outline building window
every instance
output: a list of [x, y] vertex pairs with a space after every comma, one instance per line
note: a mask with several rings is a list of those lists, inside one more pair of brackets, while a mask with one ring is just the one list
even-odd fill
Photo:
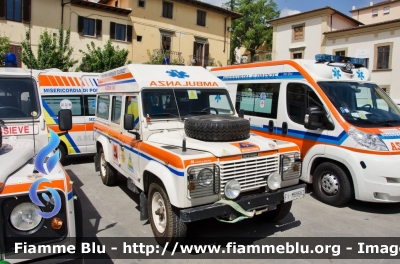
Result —
[[374, 55], [373, 70], [391, 70], [392, 63], [393, 43], [394, 42], [387, 42], [385, 43], [375, 44], [374, 47]]
[[335, 51], [335, 55], [338, 56], [346, 56], [346, 54], [345, 50], [341, 50], [339, 51]]
[[164, 51], [162, 52], [169, 51], [171, 50], [171, 36], [161, 35], [161, 49]]
[[372, 9], [372, 17], [377, 17], [378, 15], [378, 9], [374, 9], [373, 11]]
[[94, 36], [95, 34], [95, 20], [93, 19], [84, 18], [84, 35]]
[[115, 7], [118, 7], [118, 1], [115, 2]]
[[193, 54], [194, 55], [190, 56], [191, 64], [194, 66], [201, 66], [205, 67], [209, 65], [212, 60], [213, 59], [209, 57], [209, 45], [210, 44], [206, 43], [206, 39], [198, 39], [198, 40], [194, 42], [193, 50]]
[[304, 30], [304, 26], [302, 25], [300, 26], [294, 26], [293, 29], [293, 39], [297, 41], [299, 40], [303, 40], [304, 38], [304, 33], [303, 35]]
[[139, 7], [143, 7], [144, 9], [145, 5], [145, 0], [138, 0], [138, 5]]
[[293, 59], [302, 59], [303, 57], [302, 58], [302, 53], [300, 52], [296, 52], [298, 53], [293, 53]]
[[377, 48], [377, 69], [389, 69], [389, 60], [390, 50], [390, 46], [381, 46]]
[[173, 17], [173, 4], [169, 2], [163, 2], [163, 6], [162, 15], [163, 17], [172, 19]]
[[78, 16], [78, 33], [83, 36], [95, 36], [100, 37], [102, 33], [102, 20], [98, 19], [92, 19], [80, 16]]
[[0, 19], [5, 19], [13, 21], [30, 23], [31, 5], [31, 0], [3, 0], [1, 1], [0, 2]]
[[116, 24], [116, 33], [115, 38], [116, 40], [120, 40], [125, 41], [126, 27], [126, 25], [118, 24]]
[[133, 28], [131, 25], [127, 25], [119, 24], [114, 22], [110, 22], [110, 38], [113, 39], [123, 41], [132, 42], [132, 36]]
[[390, 13], [390, 7], [388, 6], [386, 7], [384, 7], [383, 10], [383, 14], [385, 15]]
[[142, 40], [142, 36], [138, 35], [137, 36], [137, 42], [141, 42]]
[[206, 12], [199, 10], [197, 10], [197, 25], [201, 26], [205, 26], [206, 24]]

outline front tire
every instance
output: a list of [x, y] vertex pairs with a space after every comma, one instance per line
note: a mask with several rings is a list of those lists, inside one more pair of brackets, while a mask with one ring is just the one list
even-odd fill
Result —
[[351, 200], [352, 196], [352, 189], [351, 184], [349, 179], [350, 175], [348, 175], [342, 168], [342, 167], [334, 163], [328, 162], [324, 162], [318, 166], [315, 170], [313, 174], [313, 186], [314, 192], [318, 199], [327, 204], [334, 206], [340, 206], [345, 204]]
[[266, 213], [261, 214], [261, 215], [265, 220], [266, 221], [271, 223], [276, 222], [283, 219], [284, 218], [288, 215], [291, 209], [292, 205], [292, 201], [285, 203], [282, 200], [281, 203], [276, 206], [278, 207], [274, 210], [265, 212]]
[[59, 160], [61, 164], [63, 164], [67, 155], [67, 152], [65, 147], [63, 146], [65, 145], [59, 144], [58, 149], [60, 154], [60, 158]]
[[99, 160], [100, 170], [100, 174], [103, 184], [107, 186], [114, 186], [117, 180], [117, 171], [106, 161], [103, 149], [101, 148], [99, 151]]
[[151, 225], [152, 230], [156, 240], [159, 244], [164, 245], [167, 241], [171, 247], [176, 242], [181, 241], [185, 238], [187, 230], [186, 224], [180, 220], [179, 216], [175, 213], [167, 195], [163, 188], [157, 183], [151, 183], [149, 188], [148, 205], [148, 212], [149, 218]]

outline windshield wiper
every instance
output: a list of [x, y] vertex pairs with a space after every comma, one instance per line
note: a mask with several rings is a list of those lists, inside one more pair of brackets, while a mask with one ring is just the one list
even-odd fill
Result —
[[209, 113], [206, 111], [192, 111], [189, 113], [200, 114], [206, 115]]
[[351, 114], [346, 114], [348, 115], [342, 115], [346, 118], [350, 118], [358, 120], [363, 121], [370, 124], [376, 124], [376, 122], [366, 119], [363, 119], [359, 117], [352, 116]]
[[149, 114], [149, 116], [170, 116], [179, 118], [179, 116], [169, 113], [156, 113], [154, 114]]

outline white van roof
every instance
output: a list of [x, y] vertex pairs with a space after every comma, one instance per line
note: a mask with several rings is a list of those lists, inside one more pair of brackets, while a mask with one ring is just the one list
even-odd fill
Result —
[[225, 88], [227, 87], [220, 79], [213, 75], [204, 68], [199, 66], [187, 66], [165, 65], [130, 64], [104, 73], [100, 75], [98, 92], [107, 92], [112, 91], [127, 92], [138, 91], [145, 87], [149, 88], [153, 87], [161, 89], [164, 88], [180, 88], [191, 87], [214, 88], [218, 87]]

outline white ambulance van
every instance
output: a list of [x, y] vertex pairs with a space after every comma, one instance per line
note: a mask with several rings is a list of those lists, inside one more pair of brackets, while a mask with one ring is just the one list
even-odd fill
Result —
[[40, 71], [37, 72], [39, 80], [39, 88], [42, 98], [43, 110], [45, 117], [45, 121], [47, 126], [55, 131], [59, 132], [57, 126], [58, 122], [57, 115], [58, 111], [62, 109], [71, 109], [73, 117], [73, 127], [67, 134], [60, 136], [61, 141], [59, 147], [61, 156], [60, 160], [62, 163], [67, 155], [91, 154], [96, 152], [95, 147], [95, 143], [93, 135], [93, 126], [96, 103], [95, 97], [97, 92], [98, 78], [99, 74], [95, 73], [71, 72], [63, 72], [57, 69], [49, 69], [44, 72]]
[[265, 137], [293, 142], [299, 146], [303, 162], [301, 180], [313, 184], [315, 195], [322, 201], [328, 204], [337, 206], [345, 204], [352, 198], [372, 202], [400, 202], [400, 118], [400, 110], [384, 91], [371, 81], [369, 70], [363, 66], [363, 59], [318, 54], [315, 60], [289, 60], [273, 61], [213, 68], [209, 71], [226, 83], [231, 97], [235, 102], [236, 111], [242, 111], [246, 119], [250, 120], [252, 132]]
[[[78, 251], [74, 254], [60, 255], [54, 250], [50, 250], [43, 254], [27, 254], [23, 248], [32, 245], [53, 246], [58, 244], [61, 248], [69, 246], [78, 247], [77, 241], [71, 238], [82, 237], [82, 215], [80, 201], [75, 199], [71, 179], [58, 161], [58, 158], [53, 151], [57, 146], [58, 136], [54, 133], [49, 143], [44, 114], [42, 110], [41, 97], [38, 88], [38, 75], [26, 70], [16, 67], [16, 54], [6, 54], [6, 66], [10, 65], [12, 67], [0, 67], [0, 204], [0, 263], [16, 263], [22, 261], [33, 262], [37, 261], [36, 257], [52, 258], [57, 263], [77, 257]], [[72, 116], [69, 110], [59, 112], [59, 123], [58, 129], [64, 133], [72, 127]]]
[[292, 201], [305, 196], [305, 184], [299, 184], [301, 165], [298, 147], [294, 144], [278, 140], [274, 141], [250, 133], [250, 126], [248, 120], [236, 116], [225, 84], [201, 67], [158, 65], [131, 65], [106, 72], [100, 75], [97, 97], [97, 106], [94, 131], [97, 142], [97, 154], [95, 158], [95, 166], [105, 186], [116, 183], [117, 172], [127, 177], [129, 189], [140, 194], [140, 206], [141, 220], [149, 219], [154, 234], [158, 242], [162, 244], [185, 238], [187, 223], [217, 216], [220, 221], [237, 221], [257, 214], [269, 221], [278, 221], [289, 213]]

